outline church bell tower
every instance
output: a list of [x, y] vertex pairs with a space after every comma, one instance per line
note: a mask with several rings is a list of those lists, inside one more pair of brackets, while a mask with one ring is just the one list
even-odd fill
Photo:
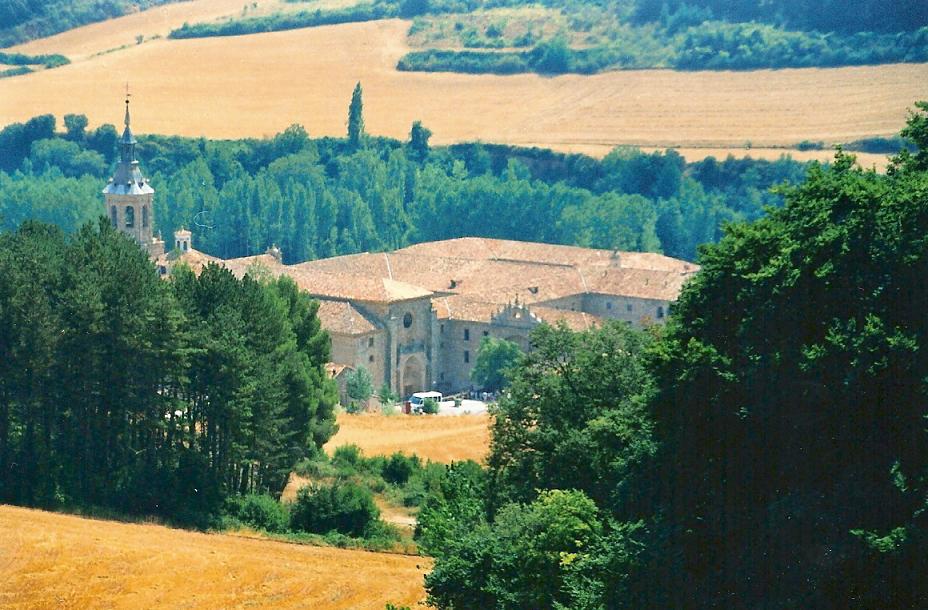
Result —
[[129, 97], [126, 98], [125, 129], [118, 143], [120, 159], [115, 173], [103, 191], [106, 213], [114, 227], [129, 236], [154, 259], [164, 254], [164, 241], [153, 236], [153, 200], [154, 190], [142, 175], [135, 157], [135, 147], [137, 143], [130, 129]]

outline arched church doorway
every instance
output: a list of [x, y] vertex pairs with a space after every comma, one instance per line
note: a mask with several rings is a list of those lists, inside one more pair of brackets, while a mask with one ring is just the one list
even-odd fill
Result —
[[402, 397], [405, 399], [415, 392], [424, 391], [429, 390], [425, 386], [426, 382], [425, 377], [425, 369], [419, 357], [417, 356], [410, 356], [406, 361], [402, 368], [401, 379]]

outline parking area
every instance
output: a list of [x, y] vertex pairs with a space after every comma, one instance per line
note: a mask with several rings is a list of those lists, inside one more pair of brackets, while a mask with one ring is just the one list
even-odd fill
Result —
[[442, 401], [439, 405], [438, 416], [452, 416], [465, 415], [482, 414], [487, 412], [487, 403], [479, 400], [466, 399], [461, 401], [460, 407], [456, 407], [453, 400]]

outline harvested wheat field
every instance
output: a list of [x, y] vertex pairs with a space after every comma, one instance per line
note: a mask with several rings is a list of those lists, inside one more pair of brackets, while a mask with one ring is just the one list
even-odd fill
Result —
[[[269, 135], [301, 122], [313, 136], [344, 134], [350, 92], [357, 81], [363, 84], [365, 121], [369, 132], [406, 139], [411, 122], [420, 120], [433, 131], [433, 144], [479, 140], [603, 154], [616, 144], [679, 148], [701, 153], [776, 156], [803, 140], [837, 143], [897, 133], [914, 101], [928, 98], [928, 63], [825, 69], [768, 70], [749, 72], [684, 72], [649, 70], [551, 77], [524, 75], [504, 76], [397, 72], [395, 63], [407, 50], [408, 21], [390, 20], [241, 36], [187, 40], [153, 39], [105, 54], [93, 55], [135, 40], [135, 35], [164, 35], [167, 22], [204, 20], [230, 10], [232, 3], [225, 0], [198, 0], [157, 9], [158, 20], [140, 13], [15, 47], [24, 52], [61, 52], [75, 59], [72, 65], [0, 81], [0, 125], [45, 113], [85, 112], [93, 124], [120, 121], [125, 82], [130, 81], [134, 97], [134, 123], [139, 132], [222, 138]], [[875, 155], [860, 157], [866, 165], [886, 161]], [[819, 158], [831, 158], [831, 151], [809, 153]]]
[[145, 608], [228, 609], [240, 608], [383, 609], [386, 603], [413, 606], [425, 597], [421, 577], [432, 565], [427, 558], [305, 546], [232, 536], [195, 533], [158, 526], [117, 523], [0, 505], [0, 609], [19, 610], [48, 608], [65, 609], [101, 608], [134, 610]]
[[480, 462], [485, 458], [489, 447], [489, 415], [435, 416], [414, 416], [400, 415], [386, 416], [375, 414], [350, 415], [342, 413], [338, 417], [339, 431], [324, 447], [329, 454], [338, 446], [352, 444], [358, 445], [366, 456], [389, 455], [395, 452], [402, 452], [408, 455], [415, 454], [421, 458], [444, 463], [461, 460], [471, 459]]

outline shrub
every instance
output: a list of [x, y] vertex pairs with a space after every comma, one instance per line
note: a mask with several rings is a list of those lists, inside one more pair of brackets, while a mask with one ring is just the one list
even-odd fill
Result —
[[408, 457], [401, 453], [396, 452], [385, 462], [382, 472], [383, 479], [389, 483], [399, 485], [403, 485], [407, 483], [411, 475], [420, 468], [420, 463], [417, 456]]
[[236, 520], [242, 524], [250, 526], [254, 528], [276, 533], [283, 533], [288, 530], [289, 518], [289, 513], [286, 507], [270, 495], [262, 494], [250, 494], [242, 496], [235, 496], [227, 498], [225, 503], [224, 512], [232, 521], [225, 522], [232, 525]]
[[349, 466], [353, 469], [357, 469], [363, 460], [360, 448], [356, 445], [351, 444], [338, 447], [334, 451], [331, 464], [339, 468]]
[[426, 414], [437, 414], [439, 410], [439, 403], [433, 398], [426, 398], [423, 402], [422, 411]]
[[363, 487], [348, 481], [337, 481], [331, 484], [305, 487], [299, 491], [298, 496], [291, 513], [291, 527], [296, 530], [324, 534], [334, 531], [339, 533], [357, 537], [363, 537], [379, 519], [379, 510], [375, 504], [371, 492]]

